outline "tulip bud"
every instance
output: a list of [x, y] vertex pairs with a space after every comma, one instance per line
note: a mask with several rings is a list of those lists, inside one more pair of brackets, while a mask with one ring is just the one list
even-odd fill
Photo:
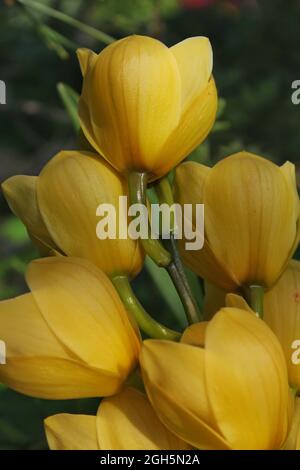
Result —
[[185, 239], [181, 244], [182, 256], [187, 265], [200, 276], [226, 290], [234, 290], [238, 287], [256, 284], [267, 288], [273, 285], [280, 276], [298, 244], [299, 198], [296, 190], [294, 165], [288, 162], [279, 167], [270, 161], [246, 152], [240, 152], [222, 160], [212, 168], [193, 162], [182, 163], [176, 171], [175, 198], [180, 204], [204, 204], [205, 212], [205, 238], [204, 247], [198, 251], [185, 251]]
[[275, 286], [270, 290], [265, 293], [264, 304], [264, 319], [275, 333], [281, 343], [286, 359], [290, 384], [300, 391], [300, 262], [292, 260], [283, 274]]
[[204, 37], [189, 38], [169, 48], [157, 40], [149, 37], [134, 35], [115, 42], [107, 47], [98, 55], [86, 49], [79, 49], [78, 56], [84, 79], [81, 98], [79, 104], [79, 111], [82, 129], [92, 146], [119, 171], [126, 173], [132, 169], [148, 173], [150, 179], [160, 178], [182, 160], [205, 139], [214, 122], [217, 108], [217, 94], [214, 81], [211, 75], [213, 62], [211, 46], [208, 39]]
[[[166, 341], [146, 340], [143, 345], [140, 358], [144, 381], [149, 398], [160, 419], [174, 434], [199, 449], [267, 449], [280, 449], [286, 439], [290, 421], [291, 403], [285, 360], [277, 338], [266, 324], [252, 313], [240, 309], [224, 308], [219, 311], [207, 325], [199, 324], [199, 341], [195, 340], [197, 325], [192, 325], [192, 331], [185, 335], [184, 341], [194, 344], [174, 343]], [[204, 348], [195, 345], [204, 343]]]
[[128, 376], [137, 364], [140, 346], [140, 337], [134, 322], [128, 316], [112, 284], [105, 274], [86, 260], [63, 257], [52, 257], [34, 261], [30, 264], [27, 273], [27, 280], [32, 292], [16, 298], [0, 302], [0, 324], [1, 338], [6, 344], [7, 357], [6, 364], [0, 367], [0, 381], [19, 392], [32, 396], [51, 399], [61, 399], [112, 395], [118, 392]]
[[165, 427], [159, 420], [155, 412], [151, 406], [145, 394], [131, 388], [125, 388], [120, 394], [103, 400], [100, 405], [96, 416], [60, 414], [45, 419], [45, 429], [50, 450], [171, 450], [189, 450], [190, 446], [179, 439], [169, 431]]
[[[94, 154], [88, 152], [70, 151], [63, 151], [54, 157], [44, 168], [39, 177], [19, 176], [11, 178], [4, 183], [3, 187], [6, 197], [14, 211], [18, 215], [28, 228], [31, 234], [46, 244], [51, 245], [66, 255], [84, 258], [91, 261], [110, 276], [119, 275], [127, 275], [132, 278], [141, 270], [144, 258], [142, 250], [137, 240], [133, 240], [126, 235], [122, 240], [118, 235], [120, 227], [118, 220], [122, 221], [123, 230], [127, 231], [127, 207], [119, 207], [119, 197], [127, 194], [127, 188], [126, 181], [109, 166], [105, 160], [97, 158]], [[110, 204], [115, 209], [116, 221], [116, 237], [98, 238], [96, 233], [97, 225], [101, 218], [97, 216], [97, 209], [102, 204]]]

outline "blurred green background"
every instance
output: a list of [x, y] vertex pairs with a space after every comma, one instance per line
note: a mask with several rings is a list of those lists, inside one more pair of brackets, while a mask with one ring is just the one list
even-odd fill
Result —
[[[151, 35], [170, 45], [190, 36], [203, 35], [210, 37], [214, 51], [214, 74], [221, 99], [217, 123], [207, 141], [189, 157], [210, 164], [238, 150], [245, 149], [268, 157], [279, 163], [290, 160], [298, 167], [300, 143], [300, 107], [291, 103], [292, 82], [300, 78], [300, 55], [298, 51], [300, 14], [300, 0], [121, 0], [3, 0], [0, 9], [0, 79], [6, 82], [6, 105], [0, 105], [0, 182], [14, 174], [37, 174], [48, 159], [61, 149], [76, 148], [76, 141], [71, 123], [57, 91], [57, 84], [64, 81], [80, 93], [81, 76], [75, 54], [76, 47], [83, 46], [98, 51], [105, 47], [108, 36], [119, 38], [134, 33]], [[42, 418], [58, 412], [91, 413], [97, 409], [97, 400], [47, 401], [28, 398], [11, 391], [0, 385], [0, 449], [47, 449], [42, 426]], [[26, 291], [23, 275], [27, 263], [37, 255], [21, 223], [12, 216], [1, 194], [0, 197], [0, 300]], [[181, 306], [167, 279], [149, 263], [135, 282], [135, 290], [145, 306], [162, 320], [179, 327], [183, 325]], [[80, 27], [75, 27], [70, 17], [93, 27], [104, 34], [89, 34]], [[55, 12], [40, 7], [50, 6]]]

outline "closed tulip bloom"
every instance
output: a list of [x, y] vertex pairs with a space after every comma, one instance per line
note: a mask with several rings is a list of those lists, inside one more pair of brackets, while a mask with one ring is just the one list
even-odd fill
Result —
[[[129, 238], [120, 239], [119, 230], [127, 231], [127, 211], [126, 207], [119, 209], [119, 197], [127, 194], [127, 188], [125, 180], [112, 169], [105, 160], [101, 160], [94, 154], [88, 152], [70, 151], [63, 151], [54, 157], [44, 168], [39, 177], [18, 176], [8, 179], [2, 186], [7, 200], [15, 213], [25, 224], [32, 235], [66, 255], [88, 259], [110, 276], [125, 274], [133, 278], [142, 268], [144, 257], [142, 250], [137, 240]], [[99, 239], [96, 232], [97, 225], [101, 219], [96, 210], [100, 204], [110, 204], [115, 208], [116, 220], [116, 238]]]
[[6, 364], [0, 367], [0, 381], [19, 392], [36, 397], [51, 399], [62, 399], [112, 395], [120, 391], [124, 382], [136, 365], [140, 348], [140, 338], [134, 323], [128, 316], [112, 284], [105, 274], [86, 260], [62, 257], [52, 257], [35, 261], [30, 264], [27, 273], [27, 282], [32, 292], [13, 299], [0, 302], [0, 323], [1, 339], [5, 342], [7, 351]]
[[294, 165], [289, 162], [280, 167], [265, 159], [247, 152], [240, 152], [224, 159], [211, 168], [194, 162], [183, 163], [176, 171], [175, 198], [181, 204], [205, 204], [205, 238], [204, 247], [198, 251], [184, 251], [184, 239], [181, 245], [183, 259], [192, 270], [209, 281], [227, 290], [235, 290], [237, 287], [258, 284], [264, 287], [271, 287], [279, 278], [292, 255], [299, 241], [299, 200], [296, 188]]
[[[144, 342], [140, 359], [145, 385], [151, 402], [159, 417], [169, 430], [195, 447], [201, 449], [279, 449], [285, 441], [289, 426], [291, 410], [291, 396], [289, 391], [286, 366], [283, 353], [276, 337], [266, 324], [250, 312], [233, 308], [222, 308], [207, 325], [199, 324], [199, 346], [195, 338], [195, 324], [183, 340], [188, 342], [190, 338], [192, 344], [174, 343], [166, 341], [148, 340]], [[204, 347], [199, 347], [204, 342]]]
[[118, 395], [103, 400], [99, 407], [97, 416], [62, 414], [51, 416], [45, 420], [45, 427], [48, 443], [51, 450], [187, 450], [191, 447], [171, 433], [159, 420], [145, 395], [135, 389], [127, 388]]
[[288, 267], [275, 286], [270, 290], [265, 293], [264, 302], [264, 319], [274, 332], [278, 338], [282, 346], [286, 359], [290, 384], [300, 391], [300, 262], [294, 260], [289, 263]]
[[79, 49], [78, 55], [84, 79], [81, 98], [79, 104], [79, 111], [82, 129], [93, 147], [118, 170], [126, 173], [131, 170], [146, 172], [151, 179], [161, 177], [182, 160], [205, 139], [214, 122], [217, 108], [217, 94], [212, 72], [213, 61], [211, 45], [206, 37], [195, 37], [187, 39], [169, 48], [159, 41], [150, 37], [134, 35], [115, 42], [104, 49], [98, 55], [87, 49]]

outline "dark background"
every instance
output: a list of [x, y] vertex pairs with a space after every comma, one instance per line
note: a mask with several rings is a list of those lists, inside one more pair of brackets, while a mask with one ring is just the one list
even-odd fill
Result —
[[[243, 0], [220, 1], [208, 0], [106, 0], [65, 0], [31, 1], [2, 0], [0, 10], [0, 79], [6, 82], [6, 104], [0, 106], [0, 182], [13, 174], [37, 174], [48, 159], [61, 149], [76, 148], [76, 141], [71, 123], [57, 92], [57, 83], [64, 81], [80, 93], [81, 76], [75, 54], [76, 47], [83, 46], [98, 51], [105, 47], [105, 43], [62, 21], [40, 11], [35, 4], [50, 6], [116, 38], [134, 33], [155, 36], [170, 46], [188, 36], [203, 35], [210, 38], [214, 52], [214, 74], [221, 99], [218, 120], [208, 140], [190, 156], [209, 165], [233, 152], [244, 149], [258, 153], [280, 163], [289, 160], [298, 166], [300, 143], [300, 107], [291, 103], [292, 82], [300, 78], [300, 0]], [[96, 410], [98, 400], [77, 400], [65, 402], [51, 402], [23, 397], [0, 385], [0, 449], [33, 449], [46, 448], [42, 425], [42, 418], [58, 412], [92, 412]], [[21, 223], [12, 215], [0, 194], [0, 300], [26, 291], [23, 276], [28, 261], [37, 256]], [[167, 279], [149, 265], [135, 282], [136, 292], [145, 305], [164, 321], [168, 321], [172, 313], [175, 318], [173, 326], [183, 326], [181, 306]]]

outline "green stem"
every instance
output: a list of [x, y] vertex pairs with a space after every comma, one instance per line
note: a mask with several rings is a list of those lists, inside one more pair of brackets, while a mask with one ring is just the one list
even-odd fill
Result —
[[176, 242], [174, 238], [173, 234], [170, 234], [169, 246], [173, 257], [173, 260], [167, 268], [168, 272], [174, 283], [183, 304], [187, 318], [190, 324], [196, 323], [202, 320], [203, 318], [201, 313], [197, 302], [193, 294], [186, 276], [178, 250]]
[[[128, 186], [129, 190], [130, 204], [138, 204], [143, 205], [147, 208], [146, 188], [147, 190], [147, 174], [142, 172], [133, 171], [128, 174]], [[151, 234], [149, 233], [147, 239], [139, 239], [146, 253], [158, 266], [165, 267], [169, 265], [171, 261], [171, 257], [167, 250], [162, 245], [159, 240], [151, 238]], [[148, 225], [148, 220], [144, 222]]]
[[124, 304], [126, 309], [133, 315], [142, 331], [152, 338], [176, 341], [181, 337], [180, 333], [170, 329], [155, 321], [144, 309], [133, 292], [127, 276], [116, 276], [111, 279], [118, 292], [120, 297]]
[[62, 12], [34, 0], [18, 0], [19, 3], [23, 4], [51, 17], [55, 18], [80, 30], [92, 37], [106, 44], [109, 44], [115, 41], [115, 39], [107, 34], [80, 21]]
[[259, 318], [263, 319], [263, 313], [264, 293], [264, 288], [260, 285], [253, 285], [249, 286], [249, 297], [250, 305], [253, 311], [258, 314]]

